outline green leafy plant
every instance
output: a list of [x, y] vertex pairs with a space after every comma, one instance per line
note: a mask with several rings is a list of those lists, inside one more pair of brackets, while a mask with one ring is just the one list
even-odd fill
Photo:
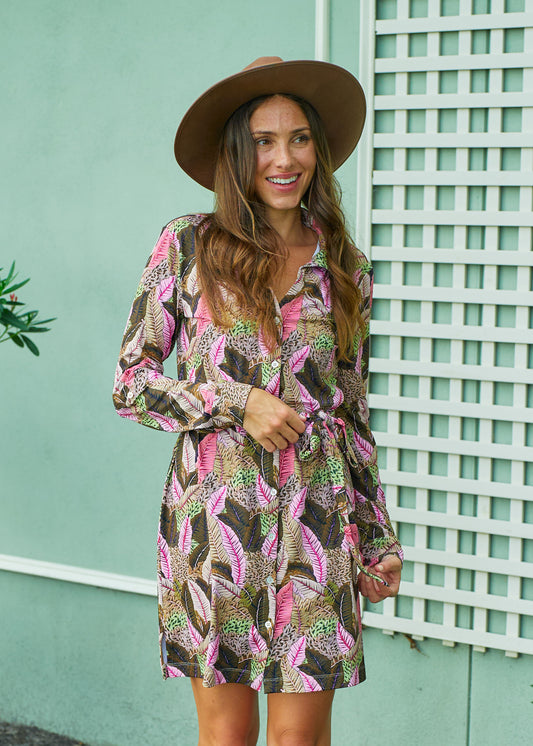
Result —
[[26, 347], [35, 355], [39, 355], [39, 349], [27, 335], [49, 331], [45, 325], [55, 320], [55, 318], [38, 320], [38, 310], [25, 311], [21, 308], [27, 304], [19, 301], [15, 292], [28, 283], [30, 277], [20, 282], [15, 282], [17, 275], [15, 271], [15, 262], [13, 262], [6, 277], [2, 277], [3, 268], [0, 268], [0, 343], [11, 339], [18, 347]]

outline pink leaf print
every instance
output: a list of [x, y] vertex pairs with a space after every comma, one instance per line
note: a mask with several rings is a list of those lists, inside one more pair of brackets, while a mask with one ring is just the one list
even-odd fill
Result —
[[305, 692], [311, 692], [322, 691], [321, 687], [315, 679], [311, 676], [300, 670], [299, 673], [303, 683]]
[[262, 554], [266, 557], [270, 559], [275, 558], [278, 539], [278, 526], [276, 523], [269, 531], [263, 542], [261, 550]]
[[185, 353], [189, 350], [190, 342], [185, 326], [186, 325], [182, 325], [180, 332], [180, 345], [181, 351]]
[[269, 506], [273, 498], [272, 491], [267, 483], [259, 473], [256, 481], [256, 495], [260, 506], [264, 508]]
[[351, 677], [349, 682], [349, 686], [354, 686], [358, 684], [359, 682], [359, 669], [357, 666]]
[[289, 444], [287, 447], [279, 452], [279, 479], [280, 487], [284, 486], [288, 479], [294, 472], [295, 451], [294, 444]]
[[216, 596], [226, 598], [240, 598], [241, 592], [239, 587], [230, 581], [221, 576], [215, 579], [212, 579], [212, 583], [213, 595]]
[[260, 691], [262, 684], [264, 676], [264, 674], [259, 674], [261, 675], [257, 676], [255, 680], [250, 684], [251, 688], [257, 691]]
[[157, 299], [160, 304], [170, 299], [172, 295], [175, 282], [175, 276], [163, 279], [158, 286], [157, 291]]
[[355, 363], [355, 369], [357, 373], [361, 373], [362, 365], [363, 345], [362, 343], [358, 345], [357, 356]]
[[353, 652], [356, 642], [352, 635], [338, 622], [337, 627], [336, 633], [337, 643], [339, 647], [339, 651], [345, 656], [346, 656]]
[[135, 422], [138, 418], [138, 415], [132, 410], [128, 408], [124, 408], [119, 411], [120, 416], [130, 420], [134, 420]]
[[292, 581], [290, 581], [280, 589], [276, 595], [276, 611], [274, 635], [273, 636], [275, 640], [282, 632], [286, 625], [290, 622], [293, 608], [293, 590]]
[[188, 586], [193, 602], [194, 607], [199, 617], [205, 622], [209, 620], [211, 613], [209, 601], [200, 586], [191, 579], [188, 579]]
[[182, 443], [182, 465], [185, 471], [190, 474], [196, 469], [196, 455], [194, 445], [190, 436], [187, 432], [184, 436]]
[[349, 545], [353, 547], [358, 546], [359, 542], [359, 534], [357, 524], [353, 524], [349, 524], [344, 526], [344, 532], [346, 540]]
[[162, 233], [152, 253], [148, 267], [151, 269], [163, 261], [168, 256], [168, 249], [173, 237], [166, 227]]
[[359, 451], [368, 458], [372, 455], [373, 451], [373, 446], [361, 437], [358, 433], [354, 431], [354, 439], [357, 445]]
[[379, 509], [375, 503], [372, 504], [373, 511], [380, 525], [385, 525], [385, 518], [383, 512]]
[[308, 344], [295, 352], [290, 358], [288, 362], [293, 373], [299, 372], [304, 366], [307, 359], [309, 355], [310, 349]]
[[173, 579], [172, 568], [171, 568], [168, 544], [165, 539], [159, 530], [158, 535], [158, 541], [157, 539], [159, 557], [160, 561], [160, 565], [163, 576], [168, 580], [172, 581]]
[[222, 522], [218, 520], [218, 525], [220, 530], [223, 546], [230, 560], [231, 566], [232, 577], [235, 584], [242, 588], [244, 584], [246, 563], [243, 548], [237, 536], [233, 530]]
[[329, 280], [324, 272], [322, 276], [320, 283], [321, 294], [322, 294], [324, 305], [327, 309], [331, 309], [331, 304], [330, 289]]
[[303, 577], [299, 578], [293, 577], [294, 590], [295, 594], [306, 600], [316, 598], [317, 595], [323, 597], [325, 594], [323, 585]]
[[203, 437], [198, 446], [198, 458], [197, 462], [198, 480], [201, 483], [207, 474], [209, 474], [213, 469], [216, 454], [217, 440], [218, 436], [217, 433], [209, 433]]
[[202, 386], [204, 387], [200, 387], [200, 391], [201, 395], [204, 400], [205, 404], [205, 409], [206, 413], [211, 414], [214, 403], [215, 397], [215, 392], [211, 389], [206, 386]]
[[194, 627], [189, 619], [187, 619], [187, 624], [189, 632], [191, 639], [196, 646], [199, 646], [203, 641], [203, 640], [199, 632]]
[[280, 386], [280, 373], [277, 373], [268, 384], [264, 390], [275, 396], [279, 396]]
[[166, 668], [167, 674], [169, 678], [185, 677], [185, 674], [175, 667], [171, 666], [172, 665], [167, 665]]
[[178, 545], [180, 550], [184, 553], [188, 555], [190, 552], [191, 547], [192, 531], [190, 518], [187, 514], [181, 526], [178, 539]]
[[285, 304], [281, 309], [283, 320], [283, 340], [286, 340], [291, 333], [296, 329], [301, 317], [301, 311], [303, 300], [303, 295], [300, 295], [289, 303]]
[[302, 664], [305, 658], [306, 644], [306, 640], [304, 635], [297, 640], [293, 644], [290, 649], [287, 655], [287, 660], [290, 666], [293, 667], [298, 666]]
[[251, 624], [249, 632], [249, 639], [250, 649], [253, 655], [258, 655], [262, 653], [267, 650], [267, 645], [265, 641], [257, 629], [254, 624]]
[[301, 516], [304, 510], [307, 491], [308, 487], [305, 487], [301, 490], [295, 494], [291, 501], [289, 509], [291, 515], [293, 519], [298, 520]]
[[227, 491], [227, 485], [225, 485], [214, 492], [213, 492], [209, 498], [206, 503], [209, 514], [215, 516], [219, 515], [225, 508], [225, 499]]
[[218, 657], [219, 647], [219, 640], [220, 636], [219, 634], [212, 640], [210, 642], [207, 649], [206, 658], [206, 666], [212, 667], [216, 661]]
[[222, 363], [224, 359], [225, 349], [225, 343], [226, 339], [225, 335], [221, 335], [219, 338], [214, 341], [210, 349], [209, 355], [212, 362], [214, 366], [218, 366]]
[[260, 328], [257, 339], [260, 350], [262, 355], [266, 357], [270, 355], [270, 349], [267, 344], [265, 340], [262, 328]]
[[160, 425], [162, 430], [168, 432], [174, 432], [176, 423], [173, 419], [160, 414], [156, 412], [151, 411], [147, 414]]
[[313, 568], [313, 572], [318, 583], [325, 583], [326, 579], [326, 559], [323, 548], [315, 534], [304, 524], [300, 524], [304, 549], [311, 561]]
[[303, 384], [297, 379], [298, 386], [300, 390], [301, 399], [305, 406], [307, 411], [314, 412], [320, 409], [320, 406], [317, 400], [313, 398], [309, 392]]
[[176, 474], [173, 470], [172, 475], [172, 489], [175, 503], [179, 503], [184, 494], [183, 489], [176, 476]]
[[225, 678], [223, 674], [219, 671], [216, 669], [214, 669], [215, 679], [217, 685], [227, 683]]
[[354, 495], [355, 499], [358, 503], [363, 504], [367, 501], [367, 498], [361, 493], [356, 489], [354, 489]]
[[333, 405], [333, 409], [336, 409], [341, 406], [344, 401], [344, 394], [340, 388], [336, 387], [335, 389], [335, 393], [334, 393], [332, 405]]

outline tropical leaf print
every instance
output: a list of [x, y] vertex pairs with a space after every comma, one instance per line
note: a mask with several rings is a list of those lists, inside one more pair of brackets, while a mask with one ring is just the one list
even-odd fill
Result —
[[209, 433], [203, 437], [198, 446], [198, 459], [197, 463], [198, 481], [202, 482], [206, 475], [212, 472], [216, 456], [218, 435], [215, 433]]
[[318, 583], [325, 583], [327, 576], [327, 563], [324, 550], [318, 539], [312, 531], [302, 524], [301, 527], [303, 546], [306, 553], [311, 561], [315, 577]]
[[234, 583], [240, 587], [244, 584], [245, 576], [246, 562], [242, 546], [235, 532], [219, 520], [218, 523], [223, 546], [231, 564], [231, 572]]
[[302, 370], [308, 357], [309, 357], [310, 349], [309, 345], [305, 345], [304, 347], [296, 351], [289, 359], [288, 363], [293, 373], [296, 373]]
[[[307, 692], [354, 685], [365, 678], [357, 591], [352, 574], [353, 564], [373, 566], [386, 551], [401, 551], [390, 524], [379, 479], [375, 446], [368, 424], [366, 396], [369, 351], [368, 332], [372, 270], [354, 248], [364, 325], [353, 335], [354, 360], [349, 363], [337, 360], [326, 241], [305, 210], [301, 218], [319, 237], [319, 247], [279, 305], [272, 297], [272, 312], [282, 316], [281, 335], [270, 348], [256, 322], [244, 316], [235, 299], [222, 288], [228, 323], [224, 328], [214, 325], [199, 286], [195, 248], [197, 233], [205, 216], [195, 215], [173, 220], [163, 231], [145, 269], [129, 315], [115, 380], [114, 401], [120, 415], [159, 430], [175, 433], [176, 442], [165, 484], [158, 536], [158, 594], [162, 667], [165, 677], [200, 676], [207, 687], [236, 682], [269, 692]], [[261, 387], [305, 417], [306, 432], [285, 449], [268, 452], [243, 429], [247, 399], [252, 387]], [[164, 375], [175, 342], [174, 373]]]
[[274, 635], [274, 639], [280, 636], [286, 626], [290, 623], [293, 607], [293, 585], [291, 580], [280, 589], [276, 595], [276, 611]]
[[158, 543], [159, 559], [162, 573], [166, 579], [172, 581], [173, 579], [172, 569], [170, 561], [168, 545], [164, 537], [162, 535], [160, 530], [158, 536]]
[[178, 542], [178, 546], [181, 552], [185, 554], [189, 554], [191, 549], [192, 532], [190, 516], [186, 516], [181, 526], [179, 536]]

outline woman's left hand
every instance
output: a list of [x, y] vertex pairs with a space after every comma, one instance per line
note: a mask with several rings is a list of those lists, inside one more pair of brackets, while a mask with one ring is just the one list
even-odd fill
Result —
[[370, 568], [372, 573], [382, 578], [388, 583], [388, 587], [369, 577], [363, 573], [359, 573], [358, 580], [359, 591], [371, 602], [376, 603], [387, 597], [398, 595], [402, 565], [401, 561], [397, 555], [387, 555], [377, 564]]

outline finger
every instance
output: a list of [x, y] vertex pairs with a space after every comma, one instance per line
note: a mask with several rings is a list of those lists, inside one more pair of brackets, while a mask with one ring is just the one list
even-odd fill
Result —
[[288, 447], [289, 444], [287, 440], [278, 433], [274, 433], [270, 435], [270, 439], [274, 444], [276, 449], [282, 450]]
[[305, 419], [293, 410], [291, 408], [291, 413], [287, 420], [287, 424], [299, 435], [305, 431], [306, 427]]
[[298, 441], [300, 434], [287, 424], [285, 424], [280, 430], [280, 435], [284, 438], [290, 443], [294, 444]]

